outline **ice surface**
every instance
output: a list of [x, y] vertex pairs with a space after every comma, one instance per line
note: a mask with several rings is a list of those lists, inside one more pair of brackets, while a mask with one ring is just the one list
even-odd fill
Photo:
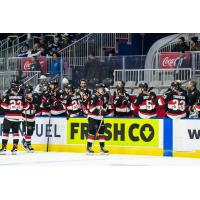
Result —
[[11, 166], [50, 166], [75, 166], [83, 165], [96, 166], [146, 166], [179, 165], [200, 165], [200, 159], [188, 158], [163, 157], [153, 156], [148, 156], [126, 155], [101, 155], [97, 154], [93, 155], [86, 155], [82, 153], [65, 153], [51, 152], [47, 153], [43, 152], [29, 153], [23, 152], [19, 152], [18, 155], [13, 155], [9, 152], [7, 152], [7, 155], [0, 155], [0, 166], [10, 165]]

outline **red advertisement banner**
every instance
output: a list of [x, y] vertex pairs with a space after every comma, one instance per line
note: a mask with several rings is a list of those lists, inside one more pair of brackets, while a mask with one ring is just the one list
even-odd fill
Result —
[[[175, 68], [176, 66], [176, 62], [179, 58], [179, 52], [163, 52], [161, 53], [160, 54], [160, 68], [162, 69]], [[185, 55], [184, 59], [188, 59], [190, 58], [190, 54], [189, 52], [185, 52], [184, 57]]]
[[[32, 63], [33, 65], [32, 58], [33, 57], [25, 57], [27, 58], [23, 58], [22, 61], [22, 71], [37, 71], [36, 68], [35, 70], [33, 66]], [[41, 67], [41, 70], [42, 74], [46, 73], [47, 67], [47, 61], [46, 57], [39, 57], [38, 60]]]

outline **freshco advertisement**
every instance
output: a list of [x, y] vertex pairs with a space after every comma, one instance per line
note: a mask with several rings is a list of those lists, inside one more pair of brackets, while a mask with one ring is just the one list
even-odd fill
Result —
[[[156, 147], [163, 148], [163, 120], [153, 119], [141, 119], [119, 118], [104, 118], [105, 128], [105, 137], [107, 145], [118, 146], [127, 146], [132, 147], [136, 146], [143, 147]], [[70, 118], [67, 123], [68, 123], [67, 128], [67, 144], [73, 144], [75, 145], [86, 144], [86, 137], [88, 133], [88, 129], [87, 118]]]

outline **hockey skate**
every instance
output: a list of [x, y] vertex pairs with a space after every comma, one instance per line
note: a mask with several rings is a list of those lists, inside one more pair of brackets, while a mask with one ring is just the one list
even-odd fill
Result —
[[12, 155], [17, 155], [17, 146], [18, 145], [14, 144], [12, 150], [11, 151]]
[[2, 148], [0, 150], [0, 155], [6, 155], [6, 146], [4, 145], [2, 145]]
[[94, 153], [94, 151], [90, 148], [92, 147], [88, 147], [86, 151], [86, 155], [93, 155]]
[[34, 153], [34, 149], [31, 145], [30, 143], [29, 146], [28, 144], [26, 149], [28, 153]]
[[22, 143], [22, 147], [25, 148], [23, 149], [27, 151], [27, 143], [24, 138], [23, 138], [21, 142]]
[[103, 155], [108, 155], [109, 153], [110, 152], [103, 147], [101, 147], [100, 150], [100, 154]]

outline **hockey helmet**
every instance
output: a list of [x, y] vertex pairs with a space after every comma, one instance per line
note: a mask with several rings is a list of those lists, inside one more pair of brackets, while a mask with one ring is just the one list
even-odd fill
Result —
[[81, 93], [84, 95], [88, 96], [90, 94], [88, 89], [81, 89], [80, 92]]
[[123, 85], [117, 85], [117, 92], [124, 93], [125, 90]]
[[67, 90], [72, 92], [76, 91], [75, 90], [72, 84], [68, 84], [66, 87]]
[[181, 88], [181, 83], [179, 82], [175, 82], [173, 86], [174, 89], [176, 90], [180, 90]]
[[20, 85], [19, 81], [13, 80], [11, 82], [11, 89], [15, 91], [18, 91], [20, 86]]
[[48, 83], [51, 85], [53, 85], [58, 86], [58, 81], [54, 80], [52, 80]]
[[139, 86], [139, 88], [144, 89], [146, 92], [148, 89], [148, 84], [144, 82], [145, 83], [140, 83]]

